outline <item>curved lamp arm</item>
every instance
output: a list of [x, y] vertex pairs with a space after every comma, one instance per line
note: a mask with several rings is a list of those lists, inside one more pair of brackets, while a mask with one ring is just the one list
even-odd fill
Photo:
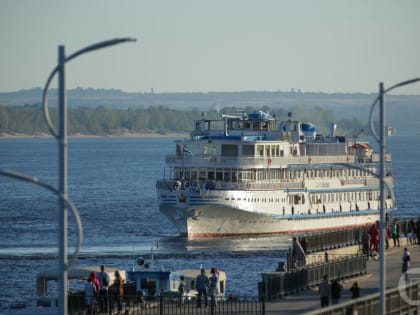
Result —
[[415, 78], [409, 80], [398, 83], [385, 90], [381, 91], [380, 95], [377, 96], [371, 106], [371, 108], [369, 116], [369, 122], [370, 130], [373, 136], [377, 142], [380, 142], [380, 140], [376, 133], [374, 128], [373, 117], [373, 112], [376, 104], [383, 95], [392, 90], [399, 87], [415, 83], [419, 81], [420, 81], [420, 78]]
[[58, 190], [49, 184], [46, 183], [39, 180], [39, 178], [27, 175], [13, 170], [7, 169], [0, 169], [0, 175], [35, 184], [44, 188], [52, 192], [64, 201], [71, 209], [77, 224], [77, 244], [75, 250], [71, 259], [69, 263], [67, 264], [66, 269], [68, 270], [72, 267], [76, 260], [79, 254], [82, 243], [83, 237], [83, 230], [81, 221], [79, 213], [75, 205], [69, 198], [65, 198]]
[[[137, 39], [129, 38], [117, 38], [115, 39], [109, 40], [101, 42], [85, 47], [65, 58], [64, 63], [65, 63], [85, 53], [115, 45], [126, 42], [135, 42]], [[48, 89], [51, 82], [53, 78], [59, 69], [63, 65], [58, 64], [53, 70], [50, 74], [45, 85], [43, 92], [42, 100], [43, 108], [44, 119], [45, 119], [49, 130], [52, 135], [56, 138], [58, 138], [58, 134], [53, 126], [49, 115], [48, 106]]]

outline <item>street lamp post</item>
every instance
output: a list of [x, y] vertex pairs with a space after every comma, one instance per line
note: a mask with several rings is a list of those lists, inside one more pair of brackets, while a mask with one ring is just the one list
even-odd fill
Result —
[[[44, 116], [51, 133], [57, 139], [59, 146], [59, 193], [60, 197], [58, 200], [59, 212], [58, 216], [59, 220], [59, 266], [58, 270], [59, 288], [59, 307], [60, 314], [67, 314], [68, 304], [66, 286], [68, 276], [67, 251], [67, 209], [65, 201], [67, 198], [67, 109], [65, 79], [65, 63], [85, 53], [115, 45], [126, 42], [136, 41], [135, 39], [127, 38], [118, 38], [111, 40], [97, 43], [79, 50], [66, 58], [64, 46], [59, 46], [58, 55], [58, 64], [49, 76], [43, 92], [43, 106]], [[47, 91], [52, 79], [58, 71], [58, 99], [59, 131], [56, 132], [51, 122], [48, 111]]]
[[[379, 286], [380, 292], [380, 310], [379, 314], [384, 315], [386, 314], [386, 303], [385, 299], [386, 283], [385, 247], [384, 236], [386, 232], [385, 195], [384, 197], [385, 175], [385, 149], [386, 143], [385, 139], [386, 135], [385, 127], [385, 118], [384, 95], [388, 92], [396, 88], [420, 81], [420, 78], [416, 78], [410, 80], [404, 81], [394, 85], [387, 89], [384, 89], [383, 81], [379, 83], [379, 94], [372, 105], [370, 115], [370, 127], [372, 134], [380, 146], [380, 170], [379, 174], [380, 178], [380, 218], [379, 233], [381, 240], [379, 245], [380, 263], [380, 282]], [[379, 139], [374, 130], [372, 115], [375, 104], [379, 101], [380, 107], [380, 134]]]

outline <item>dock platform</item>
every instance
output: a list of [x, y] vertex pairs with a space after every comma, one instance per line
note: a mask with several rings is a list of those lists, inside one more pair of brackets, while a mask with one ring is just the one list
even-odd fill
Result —
[[[279, 298], [275, 300], [266, 302], [266, 310], [265, 314], [285, 315], [310, 313], [321, 309], [320, 298], [318, 292], [318, 287], [314, 287], [297, 293]], [[409, 269], [416, 268], [420, 268], [420, 248], [419, 244], [409, 244], [408, 238], [400, 238], [400, 247], [394, 246], [392, 240], [390, 240], [390, 247], [385, 250], [386, 288], [389, 289], [398, 287], [398, 283], [402, 275], [402, 257], [404, 248], [407, 247], [410, 253], [411, 260]], [[380, 266], [380, 260], [375, 261], [371, 257], [367, 263], [367, 274], [361, 276], [340, 281], [343, 287], [340, 303], [348, 301], [351, 301], [351, 295], [350, 288], [356, 280], [360, 288], [360, 296], [362, 297], [379, 292], [379, 284], [380, 278], [379, 274]]]

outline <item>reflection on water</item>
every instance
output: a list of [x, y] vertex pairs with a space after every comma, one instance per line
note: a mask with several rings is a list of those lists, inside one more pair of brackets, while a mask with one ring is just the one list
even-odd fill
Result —
[[189, 239], [183, 236], [165, 237], [160, 237], [160, 246], [163, 251], [175, 251], [173, 250], [189, 252], [200, 251], [204, 250], [209, 252], [228, 251], [234, 251], [238, 252], [243, 251], [252, 251], [283, 250], [287, 249], [291, 241], [290, 237], [282, 235], [277, 236], [241, 236], [212, 238], [201, 238]]
[[[134, 255], [147, 255], [151, 253], [152, 244], [154, 244], [154, 251], [165, 257], [184, 255], [212, 255], [220, 253], [233, 252], [237, 253], [246, 252], [286, 251], [291, 243], [291, 238], [285, 235], [273, 236], [243, 236], [212, 238], [202, 238], [190, 239], [184, 236], [178, 235], [168, 236], [167, 234], [159, 237], [142, 237], [141, 242], [123, 243], [116, 243], [118, 242], [100, 244], [93, 246], [82, 245], [80, 253], [80, 258], [97, 257], [128, 257]], [[58, 252], [56, 246], [29, 246], [5, 246], [0, 247], [0, 259], [11, 258], [21, 259], [38, 258], [47, 259], [51, 258], [53, 259], [57, 258]], [[68, 253], [72, 254], [75, 249], [69, 246]]]

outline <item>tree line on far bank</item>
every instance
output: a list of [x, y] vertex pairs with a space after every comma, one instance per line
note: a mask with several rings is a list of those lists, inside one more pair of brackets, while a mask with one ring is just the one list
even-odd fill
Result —
[[[190, 111], [178, 110], [171, 109], [166, 106], [151, 106], [147, 108], [126, 109], [108, 108], [100, 106], [96, 108], [81, 107], [68, 109], [68, 135], [74, 134], [95, 135], [111, 135], [123, 132], [134, 133], [157, 133], [162, 134], [187, 132], [194, 128], [193, 121], [202, 118], [202, 112], [196, 108]], [[329, 123], [333, 122], [337, 124], [337, 133], [341, 135], [348, 134], [355, 130], [363, 129], [368, 130], [365, 123], [355, 118], [336, 120], [331, 111], [315, 107], [310, 109], [304, 108], [270, 110], [267, 106], [260, 108], [247, 107], [239, 110], [247, 112], [262, 110], [275, 114], [278, 120], [288, 120], [288, 113], [293, 112], [292, 120], [311, 122], [317, 126], [321, 133], [328, 134]], [[29, 134], [48, 133], [48, 129], [43, 116], [42, 105], [12, 106], [0, 106], [0, 132]], [[217, 111], [205, 111], [205, 119], [212, 119], [220, 118], [221, 113], [238, 114], [238, 108], [230, 107]], [[52, 121], [56, 126], [57, 118], [57, 108], [50, 108], [49, 113]]]

